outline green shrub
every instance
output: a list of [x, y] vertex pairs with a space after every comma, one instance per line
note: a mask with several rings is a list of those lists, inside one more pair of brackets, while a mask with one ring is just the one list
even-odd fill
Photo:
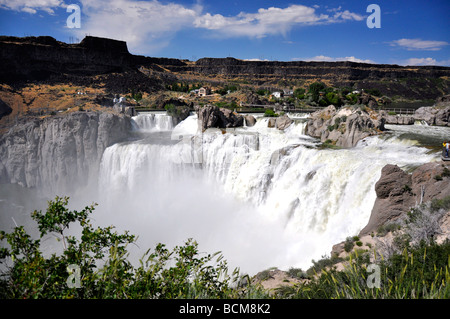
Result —
[[393, 255], [388, 259], [378, 261], [376, 265], [380, 268], [380, 286], [371, 288], [368, 284], [368, 276], [374, 273], [367, 268], [370, 262], [368, 253], [355, 252], [350, 255], [349, 264], [343, 271], [337, 271], [333, 269], [323, 270], [308, 281], [297, 284], [288, 289], [280, 290], [278, 297], [308, 299], [312, 298], [329, 299], [367, 299], [371, 298], [384, 299], [402, 299], [435, 298], [446, 299], [450, 298], [450, 277], [449, 273], [450, 265], [450, 242], [448, 241], [441, 245], [435, 243], [427, 244], [422, 243], [417, 247], [411, 247]]
[[270, 92], [267, 90], [263, 89], [259, 89], [256, 91], [256, 95], [257, 94], [261, 96], [264, 96], [269, 94]]
[[[127, 232], [120, 234], [115, 231], [113, 226], [93, 228], [89, 216], [93, 212], [95, 204], [78, 211], [67, 209], [68, 197], [56, 197], [55, 201], [49, 201], [46, 212], [34, 211], [31, 216], [37, 223], [40, 234], [40, 239], [32, 239], [23, 226], [15, 227], [11, 233], [0, 232], [0, 241], [6, 240], [9, 246], [0, 248], [0, 263], [4, 264], [8, 260], [9, 265], [0, 275], [0, 298], [168, 298], [235, 298], [256, 296], [260, 297], [266, 294], [249, 282], [243, 286], [237, 268], [229, 275], [227, 263], [219, 253], [211, 254], [200, 253], [196, 242], [190, 238], [183, 246], [177, 246], [171, 251], [162, 244], [158, 244], [153, 250], [148, 250], [140, 260], [140, 266], [135, 268], [127, 258], [128, 254], [127, 245], [135, 243], [136, 237]], [[60, 240], [63, 246], [62, 253], [43, 254], [41, 249], [41, 238], [47, 234], [52, 234]], [[69, 266], [79, 267], [79, 284], [70, 285]], [[68, 235], [66, 230], [78, 223], [81, 229], [79, 235]]]
[[444, 167], [443, 172], [441, 175], [443, 177], [449, 177], [450, 175], [450, 170], [446, 167]]
[[396, 230], [399, 229], [400, 226], [396, 223], [387, 223], [389, 224], [385, 224], [378, 227], [377, 231], [377, 235], [381, 237], [385, 236], [388, 232], [391, 232]]
[[264, 113], [264, 117], [276, 117], [279, 115], [277, 114], [271, 109], [266, 109]]
[[379, 97], [382, 95], [380, 91], [377, 89], [364, 89], [365, 92], [371, 95]]
[[347, 238], [344, 244], [344, 249], [347, 253], [351, 251], [352, 250], [354, 246], [354, 242], [352, 238], [351, 237], [347, 237]]
[[338, 94], [337, 94], [333, 92], [328, 92], [325, 96], [326, 99], [329, 105], [333, 104], [331, 105], [340, 106], [341, 104], [341, 100]]
[[431, 201], [430, 208], [432, 212], [435, 212], [441, 209], [450, 209], [450, 196], [448, 196], [441, 199], [434, 199]]
[[315, 82], [309, 85], [308, 95], [309, 93], [311, 96], [312, 101], [318, 102], [319, 101], [320, 91], [323, 91], [326, 87], [326, 85], [324, 83], [320, 82]]
[[303, 88], [296, 88], [294, 91], [294, 97], [298, 99], [304, 99], [305, 97], [305, 89]]
[[406, 192], [411, 192], [412, 190], [412, 189], [409, 185], [405, 184], [403, 188], [403, 191]]
[[300, 268], [295, 268], [291, 267], [287, 272], [290, 277], [300, 279], [305, 279], [307, 278], [307, 274]]

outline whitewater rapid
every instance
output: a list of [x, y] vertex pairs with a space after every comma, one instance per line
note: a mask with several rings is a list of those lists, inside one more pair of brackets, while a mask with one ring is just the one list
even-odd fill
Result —
[[147, 133], [132, 141], [116, 144], [105, 150], [100, 167], [99, 187], [102, 203], [99, 207], [108, 219], [140, 236], [141, 246], [148, 247], [159, 241], [173, 246], [180, 244], [189, 237], [196, 239], [204, 250], [209, 252], [222, 251], [231, 265], [240, 266], [243, 271], [252, 273], [274, 266], [284, 269], [291, 267], [307, 268], [311, 261], [329, 253], [332, 245], [358, 233], [367, 223], [376, 197], [374, 186], [380, 176], [382, 167], [388, 164], [396, 164], [406, 169], [437, 159], [438, 154], [418, 145], [416, 140], [401, 138], [401, 129], [385, 137], [374, 136], [360, 141], [355, 148], [338, 150], [320, 149], [318, 141], [305, 135], [306, 115], [297, 114], [293, 123], [285, 132], [267, 126], [267, 119], [258, 116], [256, 126], [225, 130], [210, 129], [203, 133], [197, 132], [197, 115], [192, 115], [174, 127], [169, 116], [163, 113], [153, 114], [141, 114], [134, 118], [136, 132]]

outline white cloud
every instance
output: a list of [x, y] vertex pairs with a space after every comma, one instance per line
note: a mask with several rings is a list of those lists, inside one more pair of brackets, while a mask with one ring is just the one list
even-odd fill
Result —
[[54, 9], [60, 7], [64, 7], [64, 1], [60, 0], [0, 0], [0, 8], [9, 10], [26, 12], [31, 14], [35, 14], [39, 10], [44, 11], [50, 14], [54, 14]]
[[404, 48], [411, 51], [412, 50], [417, 50], [436, 51], [441, 50], [443, 46], [449, 45], [449, 43], [444, 41], [435, 41], [416, 39], [408, 39], [405, 38], [397, 40], [390, 42], [391, 46]]
[[35, 14], [37, 11], [34, 9], [27, 7], [25, 7], [21, 9], [22, 12], [26, 12], [31, 14]]
[[[87, 34], [95, 36], [112, 38], [127, 41], [131, 53], [147, 54], [156, 52], [170, 43], [178, 32], [189, 29], [205, 30], [207, 36], [225, 38], [241, 37], [262, 38], [272, 35], [281, 35], [286, 36], [289, 31], [298, 26], [320, 25], [362, 20], [362, 16], [339, 8], [333, 9], [331, 15], [317, 12], [318, 6], [291, 5], [284, 8], [273, 7], [265, 8], [260, 8], [255, 12], [242, 12], [233, 16], [227, 16], [205, 12], [200, 0], [190, 6], [173, 2], [154, 0], [143, 1], [139, 0], [79, 0], [82, 8], [81, 29], [66, 29], [73, 35], [82, 38]], [[67, 7], [66, 0], [0, 0], [0, 8], [26, 12], [33, 14], [41, 10], [53, 15], [55, 9]]]
[[207, 30], [209, 36], [226, 38], [241, 37], [261, 38], [271, 35], [286, 35], [294, 26], [323, 24], [343, 22], [353, 19], [358, 20], [358, 16], [353, 16], [347, 11], [341, 12], [340, 17], [331, 17], [325, 14], [317, 14], [315, 8], [299, 5], [292, 5], [286, 8], [278, 8], [274, 7], [258, 9], [256, 13], [250, 13], [242, 12], [234, 16], [224, 16], [220, 14], [212, 14], [208, 12], [203, 12], [203, 8], [199, 2], [190, 7], [174, 3], [163, 3], [156, 0], [146, 2], [133, 0], [82, 0], [82, 29], [70, 31], [77, 32], [77, 36], [81, 38], [86, 34], [125, 40], [133, 53], [146, 54], [157, 51], [169, 44], [178, 31], [189, 29]]
[[248, 59], [244, 59], [244, 61], [260, 62], [265, 62], [269, 61], [268, 59], [252, 58]]
[[321, 55], [320, 55], [310, 58], [295, 58], [292, 60], [297, 61], [310, 61], [329, 62], [346, 61], [362, 63], [368, 63], [373, 64], [377, 63], [372, 60], [368, 59], [360, 59], [353, 56], [341, 57], [334, 58], [332, 57]]
[[157, 1], [149, 1], [149, 2], [129, 0], [81, 0], [82, 4], [82, 28], [77, 30], [73, 29], [81, 39], [86, 33], [95, 36], [112, 38], [126, 41], [129, 48], [132, 53], [145, 54], [156, 51], [168, 45], [176, 32], [191, 26], [196, 17], [200, 14], [200, 9], [197, 5], [189, 8], [173, 3], [163, 4]]
[[364, 16], [354, 13], [350, 12], [347, 10], [346, 10], [342, 12], [336, 12], [333, 18], [336, 20], [342, 19], [345, 20], [349, 20], [362, 21], [364, 18]]
[[441, 66], [449, 66], [450, 64], [450, 59], [446, 60], [438, 61], [436, 59], [429, 57], [425, 58], [410, 58], [406, 60], [399, 64], [410, 66], [434, 66], [432, 65]]
[[347, 10], [343, 12], [336, 9], [336, 13], [332, 17], [326, 14], [320, 14], [316, 13], [316, 8], [299, 5], [292, 5], [286, 8], [281, 8], [271, 7], [267, 9], [260, 8], [257, 13], [249, 13], [241, 12], [236, 16], [228, 17], [218, 14], [212, 15], [208, 13], [198, 17], [194, 22], [195, 27], [215, 31], [215, 34], [226, 37], [238, 37], [243, 36], [261, 38], [270, 35], [280, 34], [284, 35], [294, 27], [342, 22], [346, 20], [352, 20], [361, 21], [363, 17]]

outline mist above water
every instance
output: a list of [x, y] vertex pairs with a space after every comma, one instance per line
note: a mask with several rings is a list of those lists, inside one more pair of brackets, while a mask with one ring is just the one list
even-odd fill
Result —
[[[175, 246], [191, 236], [199, 242], [201, 249], [209, 252], [222, 251], [232, 266], [239, 266], [245, 272], [253, 273], [274, 266], [284, 269], [293, 266], [307, 268], [312, 260], [330, 252], [332, 245], [351, 235], [355, 235], [366, 225], [376, 197], [374, 186], [380, 176], [382, 167], [390, 162], [404, 167], [418, 165], [437, 157], [425, 148], [417, 147], [416, 142], [399, 138], [398, 133], [386, 138], [372, 137], [360, 142], [353, 150], [318, 150], [316, 140], [304, 135], [305, 122], [301, 115], [285, 132], [267, 127], [267, 119], [259, 118], [255, 127], [226, 130], [210, 129], [200, 135], [197, 131], [196, 116], [192, 115], [164, 136], [167, 142], [161, 143], [159, 131], [140, 123], [140, 130], [151, 132], [145, 139], [113, 145], [105, 151], [100, 168], [100, 215], [110, 222], [140, 235], [141, 246], [148, 247], [160, 242]], [[157, 115], [153, 119], [156, 128], [159, 120], [165, 121], [164, 115]]]
[[[435, 143], [450, 133], [448, 128], [433, 129], [432, 133], [427, 126], [388, 126], [393, 132], [383, 137], [367, 137], [353, 149], [333, 150], [317, 149], [318, 141], [305, 135], [305, 115], [297, 114], [294, 123], [283, 132], [267, 126], [267, 119], [259, 116], [256, 126], [227, 130], [210, 129], [201, 134], [197, 131], [197, 119], [195, 114], [173, 127], [170, 117], [163, 113], [139, 115], [135, 118], [134, 140], [113, 145], [105, 150], [99, 169], [99, 178], [97, 182], [79, 190], [74, 194], [46, 194], [38, 199], [29, 195], [37, 209], [45, 209], [42, 198], [52, 199], [56, 195], [71, 195], [70, 208], [79, 209], [94, 202], [98, 203], [93, 216], [95, 224], [102, 226], [114, 225], [121, 231], [128, 230], [139, 237], [136, 246], [129, 247], [135, 261], [149, 248], [161, 242], [170, 247], [182, 245], [187, 238], [197, 239], [201, 251], [209, 253], [221, 251], [232, 267], [240, 267], [242, 272], [252, 274], [274, 266], [284, 269], [299, 267], [305, 269], [311, 265], [311, 261], [331, 252], [331, 246], [357, 233], [367, 224], [376, 196], [374, 187], [380, 176], [382, 167], [387, 164], [396, 164], [404, 168], [412, 167], [438, 158], [439, 152], [421, 146]], [[3, 214], [2, 222], [6, 228], [10, 226], [12, 215]], [[22, 215], [31, 205], [23, 204]], [[0, 198], [0, 205], [6, 205], [7, 199]]]

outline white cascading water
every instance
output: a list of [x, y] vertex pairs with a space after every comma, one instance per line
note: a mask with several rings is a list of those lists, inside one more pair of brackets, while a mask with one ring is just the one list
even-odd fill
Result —
[[362, 141], [353, 149], [334, 150], [317, 148], [317, 140], [304, 135], [305, 124], [303, 115], [297, 115], [294, 123], [283, 132], [267, 126], [267, 119], [259, 117], [255, 126], [226, 130], [210, 129], [202, 134], [197, 133], [197, 117], [193, 114], [174, 128], [162, 125], [160, 121], [166, 121], [164, 115], [144, 114], [134, 118], [140, 129], [149, 132], [169, 131], [165, 143], [156, 142], [150, 133], [145, 139], [113, 145], [104, 151], [100, 171], [100, 187], [105, 209], [105, 215], [133, 233], [140, 235], [144, 249], [158, 242], [175, 245], [192, 236], [208, 252], [222, 251], [231, 265], [240, 266], [242, 271], [254, 273], [275, 265], [283, 270], [292, 267], [308, 268], [312, 260], [330, 252], [331, 246], [359, 232], [367, 223], [376, 197], [374, 186], [381, 174], [382, 167], [387, 164], [396, 164], [404, 168], [428, 162], [436, 158], [436, 153], [430, 155], [428, 149], [416, 146], [416, 142], [400, 138], [395, 134], [388, 137], [370, 137]]
[[163, 113], [147, 113], [140, 114], [132, 118], [137, 125], [138, 129], [145, 132], [154, 131], [167, 131], [173, 129], [173, 124], [172, 117], [167, 115], [164, 111]]

